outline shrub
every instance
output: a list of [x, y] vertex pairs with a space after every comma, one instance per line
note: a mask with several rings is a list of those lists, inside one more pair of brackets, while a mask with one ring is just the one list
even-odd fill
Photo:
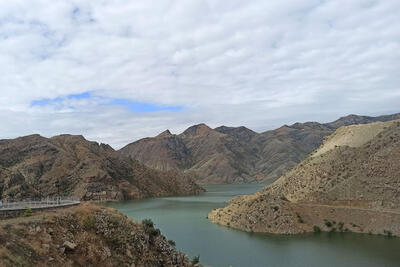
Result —
[[343, 229], [344, 223], [343, 222], [339, 222], [338, 225], [339, 230], [342, 231]]
[[321, 231], [320, 227], [319, 227], [315, 225], [314, 224], [313, 229], [314, 233], [320, 233]]
[[388, 237], [392, 237], [393, 236], [392, 232], [388, 230], [384, 230], [384, 234]]
[[108, 219], [110, 223], [116, 226], [119, 225], [120, 221], [121, 223], [121, 219], [118, 215], [112, 214]]
[[200, 261], [200, 255], [196, 255], [198, 256], [194, 256], [191, 262], [193, 264], [198, 264]]
[[171, 246], [175, 247], [176, 245], [175, 241], [171, 240], [168, 240], [168, 242]]
[[151, 237], [157, 236], [159, 232], [157, 231], [159, 230], [150, 227], [146, 227], [145, 229], [145, 233], [147, 234]]
[[33, 214], [33, 212], [31, 208], [27, 208], [24, 212], [24, 216], [27, 217], [34, 215]]
[[332, 227], [332, 223], [331, 222], [326, 220], [325, 223], [326, 226], [328, 227]]
[[274, 206], [273, 209], [274, 211], [278, 211], [279, 209], [279, 207], [278, 206]]
[[296, 214], [298, 219], [299, 224], [300, 223], [304, 223], [304, 221], [300, 215], [298, 214]]
[[160, 233], [159, 232], [158, 230], [154, 228], [154, 224], [152, 220], [150, 219], [145, 219], [141, 221], [144, 227], [145, 233], [149, 235], [150, 237], [155, 236], [156, 236]]
[[90, 216], [86, 217], [83, 221], [82, 225], [83, 229], [88, 230], [93, 229], [95, 228], [96, 220], [94, 216]]
[[142, 223], [145, 227], [150, 228], [154, 228], [154, 224], [152, 220], [150, 219], [145, 219], [141, 221], [143, 222]]

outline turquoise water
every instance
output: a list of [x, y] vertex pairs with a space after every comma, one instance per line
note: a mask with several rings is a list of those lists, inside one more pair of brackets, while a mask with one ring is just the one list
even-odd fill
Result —
[[207, 214], [213, 209], [223, 207], [229, 199], [236, 195], [254, 193], [263, 186], [251, 184], [252, 185], [206, 185], [207, 192], [199, 196], [156, 198], [143, 200], [112, 203], [106, 205], [117, 209], [128, 216], [138, 220], [150, 217], [166, 237], [176, 242], [176, 247], [186, 253], [191, 257], [200, 254], [201, 263], [217, 267], [221, 266], [246, 267], [280, 266], [295, 267], [327, 267], [356, 266], [369, 267], [400, 266], [400, 238], [393, 238], [347, 233], [325, 233], [291, 236], [249, 233], [239, 231], [210, 223], [206, 218]]

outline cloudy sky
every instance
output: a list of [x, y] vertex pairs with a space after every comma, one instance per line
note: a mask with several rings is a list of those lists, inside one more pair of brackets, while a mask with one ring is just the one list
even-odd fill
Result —
[[347, 114], [379, 115], [400, 112], [400, 0], [273, 0], [269, 1], [261, 0], [143, 0], [133, 1], [117, 0], [67, 1], [39, 0], [0, 1], [0, 138], [12, 138], [37, 132], [48, 137], [62, 133], [83, 134], [87, 139], [108, 143], [117, 148], [141, 137], [152, 136], [168, 128], [173, 132], [178, 133], [191, 125], [203, 122], [213, 127], [221, 125], [239, 126], [244, 125], [257, 131], [262, 131], [298, 121], [330, 121]]

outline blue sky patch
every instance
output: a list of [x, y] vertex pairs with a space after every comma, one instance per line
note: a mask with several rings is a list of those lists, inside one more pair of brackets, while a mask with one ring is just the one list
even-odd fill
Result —
[[168, 111], [177, 112], [183, 110], [183, 106], [168, 106], [150, 103], [135, 101], [129, 99], [121, 98], [108, 98], [100, 96], [94, 96], [90, 92], [86, 92], [78, 94], [70, 94], [66, 96], [62, 97], [52, 98], [45, 98], [31, 101], [31, 106], [39, 106], [41, 107], [51, 105], [56, 105], [60, 108], [65, 100], [76, 100], [89, 99], [98, 100], [96, 105], [121, 106], [132, 112], [137, 113], [142, 113], [162, 111]]
[[90, 92], [83, 92], [85, 93], [77, 94], [73, 94], [67, 95], [67, 98], [70, 99], [87, 99], [91, 98], [91, 96]]
[[50, 98], [46, 98], [37, 100], [33, 100], [31, 103], [31, 106], [45, 106], [56, 103], [59, 103], [63, 101], [63, 98], [59, 97], [51, 99]]
[[128, 109], [129, 111], [137, 113], [153, 112], [160, 111], [171, 111], [175, 112], [180, 111], [184, 108], [181, 106], [166, 106], [148, 103], [129, 100], [130, 99], [113, 99], [107, 104], [109, 105], [122, 106]]

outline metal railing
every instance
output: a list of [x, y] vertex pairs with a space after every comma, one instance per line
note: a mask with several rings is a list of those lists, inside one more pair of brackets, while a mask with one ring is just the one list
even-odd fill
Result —
[[18, 210], [32, 208], [30, 209], [35, 209], [55, 207], [72, 205], [80, 203], [79, 199], [75, 198], [65, 197], [46, 197], [48, 198], [38, 199], [27, 199], [20, 201], [16, 201], [4, 200], [0, 206], [0, 211], [5, 210]]

